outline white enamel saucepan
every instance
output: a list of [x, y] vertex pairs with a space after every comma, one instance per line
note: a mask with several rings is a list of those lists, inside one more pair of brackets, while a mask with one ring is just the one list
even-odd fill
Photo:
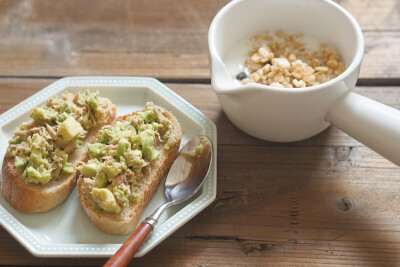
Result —
[[[221, 9], [210, 26], [208, 38], [210, 54], [212, 86], [218, 97], [224, 111], [230, 120], [243, 131], [255, 137], [266, 140], [280, 142], [298, 141], [316, 135], [332, 124], [342, 130], [396, 164], [400, 164], [400, 111], [352, 92], [357, 80], [364, 51], [364, 43], [361, 29], [353, 17], [335, 2], [327, 0], [234, 0]], [[231, 48], [237, 43], [254, 35], [268, 31], [273, 32], [279, 29], [288, 32], [314, 36], [322, 43], [326, 43], [336, 48], [342, 56], [346, 69], [341, 75], [323, 84], [302, 88], [277, 88], [254, 83], [243, 85], [234, 80], [234, 74], [228, 72], [225, 58]]]

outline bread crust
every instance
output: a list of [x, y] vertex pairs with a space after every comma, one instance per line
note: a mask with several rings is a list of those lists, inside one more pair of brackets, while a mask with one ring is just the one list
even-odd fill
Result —
[[[169, 169], [178, 154], [182, 135], [182, 130], [180, 125], [175, 117], [171, 113], [160, 107], [157, 107], [162, 109], [164, 115], [172, 121], [174, 135], [177, 139], [177, 142], [168, 150], [164, 150], [162, 145], [155, 148], [160, 151], [161, 155], [160, 159], [151, 163], [151, 173], [142, 178], [140, 195], [136, 201], [130, 203], [130, 206], [125, 208], [121, 213], [117, 214], [110, 213], [103, 210], [96, 210], [92, 208], [92, 199], [89, 192], [84, 192], [80, 189], [83, 182], [83, 175], [79, 176], [77, 184], [79, 200], [84, 210], [92, 222], [99, 228], [107, 233], [123, 235], [131, 233], [136, 227], [142, 215], [144, 207], [146, 206], [154, 195], [162, 179]], [[124, 121], [130, 114], [117, 118], [116, 121]]]
[[[52, 179], [44, 185], [24, 182], [26, 181], [22, 179], [22, 170], [15, 167], [14, 163], [15, 157], [5, 157], [2, 166], [2, 173], [1, 190], [3, 195], [10, 205], [16, 209], [29, 213], [36, 212], [45, 212], [50, 210], [64, 201], [71, 193], [77, 179], [78, 173], [76, 169], [73, 173], [68, 175], [62, 174]], [[103, 125], [101, 125], [90, 130], [84, 141], [84, 145], [77, 149], [74, 153], [70, 155], [68, 162], [72, 162], [75, 168], [78, 161], [86, 161], [88, 153], [87, 150], [87, 144], [95, 140], [97, 133]], [[107, 124], [112, 123], [116, 116], [116, 107], [111, 101], [105, 98], [98, 98], [102, 103], [107, 106]]]

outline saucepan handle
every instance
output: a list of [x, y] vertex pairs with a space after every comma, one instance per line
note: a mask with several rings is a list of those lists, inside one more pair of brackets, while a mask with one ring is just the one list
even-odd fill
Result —
[[400, 166], [400, 111], [355, 93], [349, 92], [336, 103], [330, 110], [327, 116], [326, 120], [335, 126], [370, 148], [382, 156], [399, 166]]

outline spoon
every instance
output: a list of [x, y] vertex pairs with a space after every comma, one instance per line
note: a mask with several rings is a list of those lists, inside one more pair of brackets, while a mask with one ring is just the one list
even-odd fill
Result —
[[104, 266], [108, 267], [113, 266], [127, 266], [130, 261], [146, 238], [154, 228], [157, 223], [159, 218], [163, 211], [172, 206], [182, 202], [188, 199], [196, 193], [201, 187], [208, 175], [211, 165], [213, 152], [211, 140], [205, 136], [196, 136], [189, 141], [181, 150], [177, 158], [172, 165], [165, 181], [164, 190], [168, 201], [161, 206], [141, 223], [137, 229], [133, 232], [116, 253], [108, 260]]

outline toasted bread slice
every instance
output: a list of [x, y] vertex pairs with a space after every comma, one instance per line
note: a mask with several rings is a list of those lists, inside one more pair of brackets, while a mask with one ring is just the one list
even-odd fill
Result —
[[[123, 208], [121, 212], [116, 214], [105, 211], [101, 209], [95, 209], [93, 206], [93, 200], [90, 192], [85, 192], [82, 188], [83, 180], [84, 178], [82, 174], [79, 176], [77, 184], [80, 203], [92, 222], [99, 228], [107, 233], [124, 235], [132, 232], [136, 227], [142, 215], [144, 207], [145, 207], [154, 195], [163, 177], [167, 172], [178, 154], [182, 135], [182, 130], [180, 125], [176, 118], [171, 113], [160, 107], [156, 107], [162, 110], [163, 115], [171, 121], [172, 128], [172, 134], [177, 141], [168, 149], [164, 149], [164, 143], [160, 142], [155, 144], [155, 149], [161, 153], [158, 159], [151, 162], [144, 172], [144, 176], [140, 181], [138, 188], [138, 196], [134, 201], [130, 201], [128, 206]], [[125, 121], [131, 114], [117, 118], [117, 121]]]
[[[97, 132], [104, 124], [90, 129], [82, 145], [69, 155], [68, 162], [72, 164], [75, 171], [71, 174], [64, 174], [60, 172], [59, 176], [53, 178], [46, 184], [40, 184], [28, 183], [22, 178], [23, 170], [14, 166], [15, 158], [5, 156], [2, 167], [2, 193], [6, 200], [15, 208], [28, 213], [35, 212], [45, 212], [55, 207], [64, 201], [70, 194], [75, 184], [77, 177], [77, 173], [76, 166], [78, 162], [86, 160], [87, 156], [87, 144], [95, 140]], [[116, 106], [108, 99], [99, 97], [99, 103], [104, 109], [104, 116], [103, 121], [107, 124], [112, 123], [116, 116]]]

